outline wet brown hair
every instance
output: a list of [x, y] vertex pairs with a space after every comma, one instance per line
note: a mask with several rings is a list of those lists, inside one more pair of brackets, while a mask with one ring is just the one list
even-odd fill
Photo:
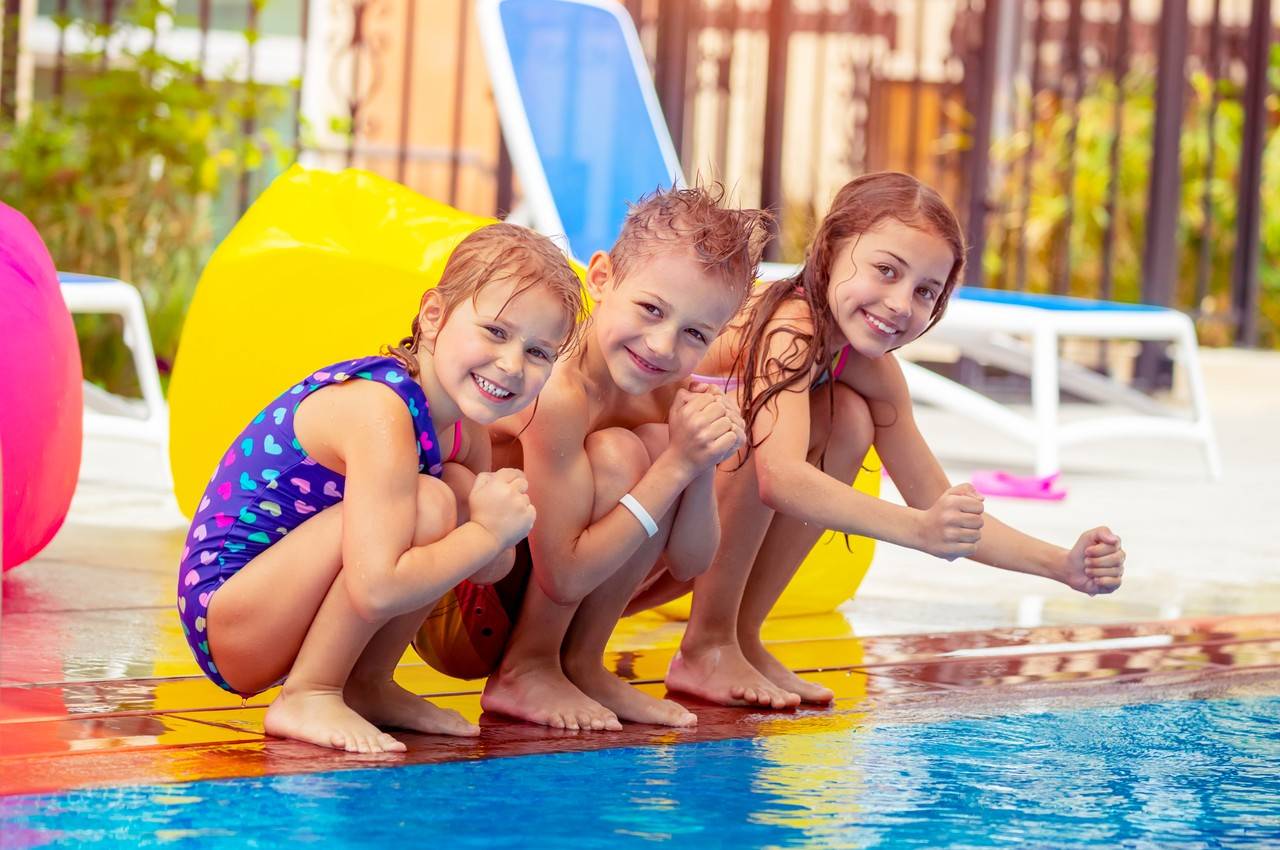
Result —
[[[954, 213], [936, 191], [909, 175], [892, 171], [863, 175], [849, 182], [838, 192], [809, 247], [803, 267], [795, 275], [771, 283], [741, 322], [744, 342], [733, 372], [741, 371], [741, 404], [749, 435], [763, 407], [779, 394], [809, 381], [816, 363], [829, 370], [834, 353], [829, 342], [836, 323], [829, 306], [830, 274], [837, 250], [848, 240], [857, 238], [888, 218], [938, 236], [952, 248], [954, 260], [922, 335], [941, 318], [961, 275], [965, 256], [964, 238]], [[781, 304], [790, 299], [804, 300], [812, 320], [812, 332], [788, 326], [765, 331]], [[791, 343], [779, 356], [766, 356], [774, 337], [779, 334], [790, 335]], [[763, 375], [772, 381], [757, 397], [754, 384]], [[828, 381], [828, 391], [834, 393], [834, 382]], [[751, 441], [749, 448], [759, 446], [759, 441]]]
[[685, 249], [691, 251], [704, 270], [732, 285], [741, 286], [741, 304], [745, 299], [756, 276], [763, 249], [770, 236], [771, 216], [766, 211], [730, 209], [724, 206], [726, 191], [720, 183], [710, 185], [657, 190], [631, 205], [618, 238], [609, 253], [616, 280], [621, 280], [641, 261], [660, 252]]
[[[475, 231], [460, 242], [448, 259], [439, 282], [433, 289], [443, 297], [445, 319], [466, 298], [475, 299], [485, 286], [502, 281], [513, 281], [514, 287], [508, 303], [522, 293], [536, 286], [545, 286], [559, 297], [570, 324], [570, 332], [556, 354], [562, 355], [573, 348], [578, 339], [586, 303], [582, 285], [564, 255], [550, 239], [527, 228], [505, 223], [495, 223]], [[386, 346], [384, 352], [396, 357], [410, 374], [416, 376], [418, 371], [417, 353], [421, 338], [419, 316], [415, 315], [411, 327], [411, 333], [394, 346]]]

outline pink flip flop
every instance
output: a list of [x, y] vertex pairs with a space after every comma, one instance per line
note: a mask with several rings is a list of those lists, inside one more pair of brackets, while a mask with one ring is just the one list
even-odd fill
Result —
[[1053, 488], [1060, 473], [1055, 473], [1045, 477], [1031, 476], [1020, 476], [996, 470], [975, 471], [970, 481], [981, 494], [1011, 498], [1034, 499], [1055, 501], [1062, 500], [1066, 495], [1066, 490]]

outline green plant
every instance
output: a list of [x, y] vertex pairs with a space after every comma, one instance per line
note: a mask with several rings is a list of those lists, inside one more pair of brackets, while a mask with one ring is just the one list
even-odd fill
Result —
[[[1113, 178], [1115, 194], [1111, 297], [1125, 301], [1140, 300], [1154, 120], [1154, 83], [1150, 71], [1139, 69], [1119, 82], [1106, 77], [1092, 84], [1071, 112], [1050, 92], [1042, 92], [1030, 105], [1030, 125], [993, 146], [993, 163], [999, 176], [993, 188], [993, 200], [1000, 214], [993, 216], [982, 262], [987, 285], [1010, 288], [1018, 283], [1020, 256], [1027, 289], [1048, 292], [1064, 266], [1069, 263], [1068, 292], [1089, 297], [1100, 297], [1107, 229], [1112, 223], [1108, 207]], [[1192, 73], [1180, 144], [1181, 184], [1175, 304], [1196, 313], [1202, 339], [1209, 344], [1231, 344], [1239, 318], [1232, 315], [1231, 286], [1239, 195], [1238, 176], [1245, 117], [1237, 85], [1219, 80], [1212, 141], [1208, 134], [1214, 82], [1201, 72]], [[1280, 346], [1280, 206], [1262, 204], [1260, 275], [1261, 303], [1260, 344], [1271, 347]], [[1277, 99], [1268, 97], [1262, 198], [1271, 198], [1280, 186], [1280, 130], [1276, 129]], [[1121, 142], [1114, 174], [1111, 163], [1117, 100], [1121, 111]], [[1204, 250], [1207, 256], [1204, 298], [1197, 299], [1196, 287]], [[1272, 77], [1280, 75], [1280, 51], [1272, 51]], [[1023, 202], [1023, 180], [1031, 189]]]
[[[25, 122], [0, 126], [0, 185], [4, 186], [4, 200], [31, 218], [61, 269], [116, 276], [140, 286], [161, 365], [172, 362], [185, 312], [201, 268], [214, 246], [209, 205], [229, 178], [259, 167], [265, 157], [285, 158], [290, 155], [278, 134], [269, 129], [246, 139], [241, 130], [245, 116], [262, 116], [282, 107], [283, 93], [254, 83], [230, 84], [201, 81], [195, 63], [176, 60], [157, 49], [155, 37], [169, 11], [163, 0], [136, 0], [126, 18], [109, 25], [60, 19], [59, 27], [80, 27], [91, 37], [87, 51], [67, 57], [63, 97], [34, 103]], [[107, 317], [77, 317], [86, 376], [114, 391], [130, 390], [132, 369]], [[145, 47], [130, 50], [118, 36], [127, 29], [147, 35]], [[112, 44], [109, 63], [103, 56], [109, 40]]]

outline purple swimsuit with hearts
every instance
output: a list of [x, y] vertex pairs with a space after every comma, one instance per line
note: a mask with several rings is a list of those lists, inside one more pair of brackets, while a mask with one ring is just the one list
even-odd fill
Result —
[[312, 373], [275, 399], [241, 432], [216, 468], [194, 516], [180, 564], [177, 602], [184, 633], [199, 666], [213, 682], [232, 693], [238, 693], [221, 675], [210, 654], [207, 627], [208, 602], [219, 587], [254, 558], [312, 516], [342, 500], [345, 478], [307, 456], [296, 437], [293, 417], [301, 401], [320, 388], [354, 379], [372, 380], [384, 384], [400, 396], [410, 411], [418, 444], [418, 471], [439, 477], [442, 467], [440, 448], [422, 388], [393, 356], [372, 356], [339, 363]]

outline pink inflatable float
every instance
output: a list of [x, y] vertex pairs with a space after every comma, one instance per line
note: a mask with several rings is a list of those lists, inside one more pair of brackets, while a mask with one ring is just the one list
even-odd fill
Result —
[[83, 407], [81, 362], [73, 324], [61, 295], [52, 258], [36, 230], [22, 214], [0, 202], [0, 363], [5, 364], [0, 379], [0, 486], [2, 490], [2, 559], [4, 571], [32, 558], [52, 539], [64, 520], [78, 476], [81, 452]]

